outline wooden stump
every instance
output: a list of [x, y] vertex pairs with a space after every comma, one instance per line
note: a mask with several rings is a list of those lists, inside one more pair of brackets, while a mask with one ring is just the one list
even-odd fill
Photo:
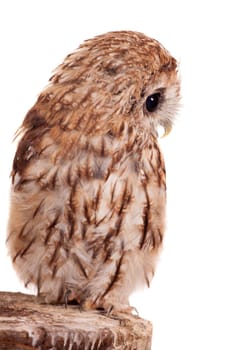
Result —
[[136, 316], [126, 315], [121, 314], [116, 319], [107, 317], [95, 312], [82, 312], [75, 306], [69, 306], [66, 310], [64, 306], [45, 305], [39, 304], [34, 296], [18, 293], [0, 292], [0, 349], [23, 350], [43, 349], [58, 350], [108, 350], [112, 349], [123, 350], [151, 350], [152, 327], [151, 323]]

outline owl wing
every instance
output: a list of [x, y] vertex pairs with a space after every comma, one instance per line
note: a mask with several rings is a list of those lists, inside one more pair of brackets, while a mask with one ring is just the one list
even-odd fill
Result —
[[[42, 118], [35, 117], [31, 127], [24, 130], [13, 162], [11, 209], [9, 224], [8, 245], [15, 268], [26, 285], [31, 283], [37, 286], [38, 292], [49, 296], [48, 301], [64, 300], [65, 285], [75, 285], [80, 299], [91, 298], [95, 300], [109, 294], [118, 280], [124, 266], [128, 264], [128, 268], [130, 287], [124, 289], [129, 295], [139, 280], [148, 284], [153, 274], [153, 264], [155, 252], [162, 242], [163, 222], [161, 218], [153, 222], [152, 217], [157, 211], [161, 217], [164, 197], [158, 198], [158, 182], [156, 178], [158, 174], [150, 163], [152, 158], [146, 163], [146, 154], [135, 153], [126, 143], [124, 148], [119, 148], [119, 141], [110, 134], [88, 137], [76, 131], [62, 130], [59, 125], [51, 127], [44, 122]], [[158, 149], [153, 153], [158, 156]], [[148, 251], [153, 256], [149, 259]]]

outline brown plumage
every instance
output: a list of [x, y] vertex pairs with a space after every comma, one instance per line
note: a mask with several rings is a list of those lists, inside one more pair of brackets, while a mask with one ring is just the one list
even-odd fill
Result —
[[48, 86], [39, 96], [37, 101], [27, 114], [19, 131], [20, 139], [13, 164], [11, 205], [7, 243], [14, 267], [26, 286], [34, 285], [45, 302], [61, 303], [68, 299], [76, 299], [83, 308], [114, 308], [119, 311], [130, 311], [128, 297], [138, 286], [149, 285], [154, 273], [155, 262], [163, 240], [166, 196], [166, 185], [164, 161], [158, 145], [157, 129], [160, 124], [166, 130], [170, 130], [179, 99], [179, 83], [176, 60], [156, 41], [136, 32], [123, 31], [108, 33], [86, 41], [57, 68]]

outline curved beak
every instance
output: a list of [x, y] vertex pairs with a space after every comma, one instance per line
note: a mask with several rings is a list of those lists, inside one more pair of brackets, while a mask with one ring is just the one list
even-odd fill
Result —
[[162, 137], [163, 138], [167, 136], [171, 131], [172, 130], [172, 126], [170, 124], [169, 126], [165, 126], [164, 129], [164, 133]]

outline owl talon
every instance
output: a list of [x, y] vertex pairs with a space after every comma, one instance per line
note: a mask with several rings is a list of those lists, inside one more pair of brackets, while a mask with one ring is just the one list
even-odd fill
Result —
[[68, 305], [77, 305], [80, 311], [82, 310], [81, 304], [78, 296], [76, 291], [73, 290], [69, 288], [70, 289], [66, 289], [65, 293], [64, 298], [65, 309], [67, 309]]
[[127, 321], [125, 318], [126, 315], [134, 315], [135, 317], [139, 317], [139, 314], [136, 308], [126, 305], [114, 307], [114, 305], [110, 305], [109, 307], [105, 308], [99, 308], [98, 310], [101, 314], [102, 315], [113, 320], [119, 321], [120, 326], [125, 327], [127, 322]]
[[107, 310], [107, 313], [106, 314], [108, 318], [111, 314], [114, 308], [113, 304], [112, 306], [111, 304]]
[[97, 310], [100, 314], [105, 316], [108, 317], [110, 316], [114, 307], [113, 306], [112, 304], [111, 306], [110, 306], [107, 308], [102, 307], [98, 307]]
[[98, 308], [99, 311], [107, 317], [112, 317], [113, 315], [122, 314], [130, 314], [135, 316], [139, 316], [139, 314], [136, 308], [134, 307], [132, 307], [127, 304], [123, 304], [115, 305], [113, 303], [111, 304], [105, 304]]
[[[133, 315], [139, 317], [139, 313], [137, 309], [135, 307], [131, 307], [131, 311]], [[135, 313], [134, 314], [134, 312], [135, 312]]]
[[119, 317], [113, 314], [112, 312], [114, 308], [114, 307], [112, 304], [108, 309], [100, 308], [98, 308], [98, 312], [102, 315], [108, 318], [119, 321], [121, 324], [122, 320], [120, 317]]
[[65, 304], [65, 309], [67, 309], [69, 298], [70, 293], [71, 295], [71, 290], [69, 289], [67, 290], [66, 290], [64, 298]]

